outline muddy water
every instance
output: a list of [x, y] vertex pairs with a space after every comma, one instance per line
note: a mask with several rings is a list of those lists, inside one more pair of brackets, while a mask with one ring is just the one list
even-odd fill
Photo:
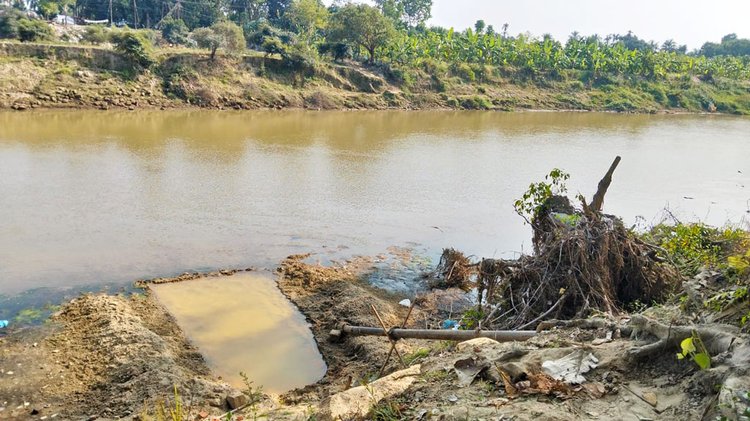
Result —
[[311, 332], [305, 319], [281, 293], [272, 278], [256, 273], [239, 273], [228, 277], [210, 278], [151, 286], [158, 299], [176, 319], [181, 327], [207, 360], [214, 373], [238, 388], [244, 387], [240, 372], [246, 373], [255, 386], [261, 385], [266, 392], [281, 393], [316, 382], [325, 374], [326, 366], [319, 353]]
[[538, 180], [554, 166], [571, 172], [570, 192], [590, 195], [616, 153], [624, 157], [606, 199], [605, 210], [622, 216], [631, 224], [640, 216], [651, 223], [666, 205], [682, 220], [701, 219], [714, 224], [740, 220], [747, 213], [750, 186], [750, 119], [716, 116], [640, 116], [603, 114], [456, 112], [226, 112], [189, 111], [119, 112], [74, 111], [56, 112], [0, 113], [0, 294], [13, 294], [35, 288], [109, 284], [125, 285], [134, 279], [229, 267], [270, 266], [291, 253], [314, 251], [322, 261], [359, 254], [377, 255], [391, 246], [411, 246], [428, 256], [436, 256], [442, 247], [453, 246], [478, 256], [509, 256], [530, 248], [530, 230], [513, 211], [512, 204], [532, 181]]

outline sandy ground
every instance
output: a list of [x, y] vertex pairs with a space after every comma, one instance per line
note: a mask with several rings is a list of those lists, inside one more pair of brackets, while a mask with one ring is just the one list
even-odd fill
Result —
[[[414, 340], [400, 341], [397, 347], [409, 365], [420, 364], [416, 380], [401, 392], [374, 401], [368, 419], [475, 420], [714, 420], [721, 414], [741, 414], [750, 403], [746, 394], [749, 384], [739, 384], [724, 406], [716, 405], [722, 382], [731, 369], [721, 363], [732, 356], [716, 356], [716, 367], [702, 372], [691, 361], [678, 361], [672, 348], [640, 362], [628, 358], [627, 350], [649, 337], [630, 338], [610, 326], [587, 329], [579, 327], [555, 328], [523, 343], [498, 343], [487, 341], [472, 344]], [[230, 388], [213, 377], [198, 351], [188, 342], [177, 325], [149, 294], [131, 296], [85, 295], [68, 304], [43, 327], [15, 332], [1, 340], [0, 419], [137, 419], [144, 409], [154, 408], [154, 400], [171, 396], [175, 385], [179, 388], [193, 419], [216, 416], [227, 410], [225, 400]], [[375, 380], [391, 344], [383, 337], [357, 337], [329, 343], [328, 332], [343, 322], [355, 325], [378, 326], [370, 306], [375, 305], [387, 326], [400, 325], [408, 308], [397, 304], [402, 297], [385, 293], [362, 281], [360, 264], [332, 268], [306, 264], [302, 255], [285, 260], [279, 268], [279, 288], [306, 316], [329, 370], [319, 383], [276, 397], [264, 397], [259, 403], [236, 413], [234, 419], [269, 419], [290, 420], [325, 419], [322, 409], [330, 397]], [[598, 360], [594, 369], [583, 374], [586, 381], [580, 385], [565, 385], [546, 376], [541, 365], [574, 353], [591, 354]], [[461, 305], [460, 294], [436, 290], [420, 298], [410, 321], [410, 327], [434, 327], [446, 314], [442, 308]], [[385, 373], [402, 369], [393, 357]], [[651, 317], [672, 317], [664, 309], [652, 312]], [[616, 325], [627, 324], [627, 317], [610, 321]]]

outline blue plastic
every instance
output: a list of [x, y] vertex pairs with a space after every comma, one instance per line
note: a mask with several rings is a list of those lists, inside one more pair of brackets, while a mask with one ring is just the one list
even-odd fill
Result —
[[0, 328], [5, 328], [9, 325], [9, 321], [7, 320], [0, 320]]
[[448, 320], [443, 321], [442, 325], [442, 329], [452, 329], [456, 328], [459, 324], [457, 321], [448, 319]]

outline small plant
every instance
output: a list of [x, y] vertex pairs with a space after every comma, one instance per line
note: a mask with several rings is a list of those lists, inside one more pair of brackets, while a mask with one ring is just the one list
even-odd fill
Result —
[[178, 390], [177, 385], [174, 385], [174, 391], [173, 402], [170, 402], [169, 399], [158, 399], [154, 404], [154, 410], [153, 415], [146, 409], [140, 414], [140, 419], [144, 421], [188, 421], [190, 418], [190, 409], [185, 410], [182, 400]]
[[430, 350], [427, 348], [421, 348], [416, 351], [410, 354], [404, 356], [404, 360], [407, 365], [411, 365], [425, 358], [430, 354]]
[[514, 202], [514, 208], [516, 212], [528, 222], [536, 217], [546, 200], [555, 195], [560, 195], [568, 191], [565, 183], [571, 176], [564, 171], [555, 167], [549, 174], [545, 176], [545, 181], [530, 184], [528, 190], [524, 193], [522, 197]]
[[677, 353], [677, 358], [681, 360], [689, 357], [691, 359], [698, 365], [701, 370], [708, 370], [711, 366], [711, 357], [697, 332], [693, 331], [691, 337], [684, 339], [681, 343], [681, 348], [682, 352]]
[[[243, 390], [243, 393], [248, 396], [248, 408], [250, 412], [251, 416], [253, 420], [257, 420], [260, 416], [258, 414], [258, 404], [262, 401], [263, 397], [262, 386], [255, 387], [252, 382], [248, 377], [246, 373], [240, 372], [240, 376], [242, 379], [245, 386], [245, 390]], [[227, 414], [231, 414], [231, 412]]]

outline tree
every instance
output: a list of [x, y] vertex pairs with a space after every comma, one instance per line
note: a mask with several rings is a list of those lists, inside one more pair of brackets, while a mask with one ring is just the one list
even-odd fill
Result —
[[383, 15], [391, 19], [396, 23], [402, 23], [409, 27], [415, 27], [427, 21], [431, 16], [432, 0], [374, 0], [383, 14]]
[[284, 18], [292, 30], [296, 31], [300, 35], [308, 39], [312, 38], [317, 31], [324, 29], [328, 21], [329, 15], [328, 11], [320, 0], [294, 0], [285, 14]]
[[331, 18], [329, 34], [329, 41], [336, 42], [347, 42], [363, 48], [367, 51], [369, 56], [368, 63], [373, 64], [375, 60], [377, 48], [381, 47], [393, 38], [395, 32], [391, 21], [382, 14], [377, 8], [363, 4], [347, 4], [339, 9]]
[[266, 1], [268, 12], [268, 18], [273, 21], [277, 21], [281, 19], [284, 15], [290, 6], [293, 0], [268, 0]]
[[431, 17], [432, 0], [401, 0], [404, 8], [404, 19], [409, 26], [413, 27], [425, 22]]
[[211, 50], [210, 60], [215, 60], [215, 56], [218, 49], [221, 48], [231, 53], [237, 53], [242, 52], [245, 48], [245, 41], [242, 28], [230, 21], [223, 21], [215, 24], [208, 28], [201, 28], [194, 30], [191, 36], [193, 40], [195, 40], [199, 47]]
[[189, 31], [183, 20], [170, 18], [165, 18], [162, 22], [161, 31], [163, 38], [168, 42], [172, 44], [184, 44], [187, 42]]
[[484, 31], [486, 27], [486, 24], [484, 20], [477, 20], [474, 26], [476, 34], [482, 34]]

